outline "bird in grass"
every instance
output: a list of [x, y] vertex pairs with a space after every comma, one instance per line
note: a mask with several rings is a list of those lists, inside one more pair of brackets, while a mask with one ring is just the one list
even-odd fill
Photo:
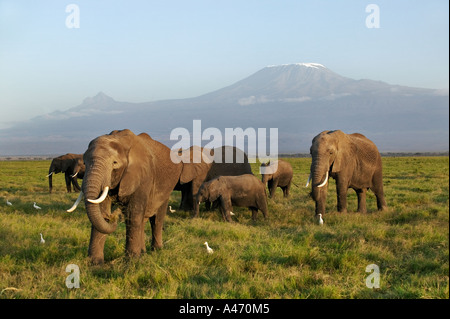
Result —
[[6, 203], [8, 206], [12, 206], [12, 204], [7, 198]]
[[46, 243], [45, 242], [45, 241], [43, 237], [42, 233], [40, 233], [40, 239], [41, 237], [40, 242], [42, 244]]
[[319, 225], [323, 225], [324, 222], [322, 218], [322, 214], [318, 214], [319, 224]]
[[36, 206], [36, 202], [34, 202], [33, 207], [38, 210], [42, 209], [41, 208], [41, 206], [40, 208], [37, 204]]
[[212, 248], [211, 249], [206, 241], [204, 244], [206, 247], [208, 253], [211, 254], [214, 252]]
[[231, 216], [235, 216], [235, 214], [231, 211], [229, 212]]
[[169, 204], [169, 211], [170, 213], [174, 213], [177, 211], [173, 209], [172, 208]]

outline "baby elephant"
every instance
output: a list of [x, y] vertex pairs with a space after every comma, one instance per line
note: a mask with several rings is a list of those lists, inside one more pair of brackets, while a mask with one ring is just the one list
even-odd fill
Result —
[[231, 214], [233, 206], [244, 207], [248, 207], [252, 212], [252, 219], [255, 220], [259, 209], [263, 214], [266, 219], [268, 211], [267, 207], [265, 185], [257, 178], [251, 174], [243, 174], [245, 175], [233, 176], [220, 176], [207, 182], [203, 183], [198, 192], [197, 197], [197, 202], [200, 203], [206, 201], [213, 202], [217, 200], [224, 220], [231, 222]]
[[268, 183], [269, 195], [270, 198], [275, 197], [277, 187], [280, 187], [283, 191], [284, 197], [288, 197], [292, 181], [293, 175], [293, 170], [291, 164], [282, 160], [278, 160], [273, 162], [263, 163], [261, 165], [261, 169], [262, 181], [264, 184]]

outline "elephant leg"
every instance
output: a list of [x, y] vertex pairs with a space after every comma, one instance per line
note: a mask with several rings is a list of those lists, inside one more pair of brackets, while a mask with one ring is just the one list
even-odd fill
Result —
[[284, 193], [284, 197], [289, 197], [291, 185], [291, 181], [290, 180], [285, 188]]
[[[256, 209], [255, 216], [256, 217], [257, 210], [259, 209], [262, 213], [264, 218], [266, 219], [268, 214], [268, 210], [266, 198], [264, 195], [262, 195], [258, 197], [257, 204], [258, 205]], [[253, 210], [252, 212], [252, 217], [253, 215]]]
[[181, 194], [182, 192], [182, 198], [180, 206], [180, 210], [181, 209], [185, 211], [189, 211], [193, 209], [194, 207], [194, 201], [191, 188], [192, 186], [192, 182], [185, 184], [182, 185], [182, 189]]
[[348, 192], [347, 184], [339, 180], [336, 181], [337, 202], [337, 206], [338, 212], [345, 213], [347, 213], [347, 190]]
[[355, 190], [357, 194], [358, 200], [358, 212], [362, 213], [366, 213], [367, 212], [366, 203], [366, 189], [364, 188], [362, 189], [357, 189]]
[[220, 204], [221, 211], [224, 221], [232, 222], [232, 218], [231, 217], [230, 212], [232, 209], [232, 207], [231, 198], [225, 198], [222, 196], [220, 197], [221, 201], [221, 206]]
[[288, 197], [289, 193], [289, 191], [288, 186], [284, 186], [283, 188], [282, 186], [283, 193], [283, 197], [286, 198]]
[[205, 200], [205, 209], [208, 211], [212, 210], [211, 209], [211, 202], [207, 200], [206, 202]]
[[94, 226], [92, 226], [91, 229], [91, 234], [89, 246], [88, 255], [90, 258], [92, 263], [95, 264], [103, 264], [104, 262], [104, 246], [107, 236], [106, 234], [101, 233], [96, 230]]
[[381, 173], [374, 175], [373, 181], [373, 185], [371, 188], [375, 195], [377, 200], [377, 206], [378, 210], [386, 210], [387, 208], [387, 204], [384, 195], [383, 184], [382, 179], [382, 175]]
[[249, 208], [251, 209], [252, 215], [252, 220], [255, 221], [257, 220], [258, 209], [253, 207]]
[[53, 175], [53, 174], [48, 177], [49, 183], [49, 193], [52, 193], [52, 175]]
[[72, 179], [69, 172], [65, 172], [65, 179], [67, 191], [69, 193], [71, 193], [71, 187]]
[[277, 181], [276, 180], [272, 180], [268, 182], [269, 190], [269, 196], [270, 198], [274, 198], [275, 197], [276, 189], [278, 185]]
[[128, 214], [126, 221], [126, 252], [128, 256], [132, 257], [136, 257], [140, 256], [142, 249], [143, 242], [142, 235], [143, 230], [144, 218], [141, 214]]
[[141, 237], [141, 253], [145, 253], [146, 252], [145, 231], [145, 220], [142, 224], [141, 229], [141, 233], [140, 231]]
[[71, 178], [71, 179], [73, 186], [74, 190], [79, 191], [77, 192], [81, 191], [81, 187], [79, 186], [78, 179], [77, 177], [75, 177]]
[[163, 245], [163, 240], [162, 236], [164, 223], [164, 219], [166, 214], [167, 209], [168, 201], [166, 203], [159, 208], [157, 213], [154, 216], [150, 217], [150, 222], [152, 230], [152, 250], [162, 249]]
[[194, 209], [193, 217], [198, 217], [199, 213], [199, 204], [196, 199], [198, 191], [201, 185], [201, 182], [192, 181], [192, 190], [191, 195], [193, 199], [193, 211]]

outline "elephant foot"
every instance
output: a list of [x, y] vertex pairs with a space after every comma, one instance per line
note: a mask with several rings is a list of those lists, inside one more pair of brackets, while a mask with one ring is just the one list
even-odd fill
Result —
[[126, 252], [126, 256], [129, 258], [139, 258], [141, 255], [141, 249], [136, 250], [138, 251], [133, 251], [127, 250]]
[[153, 251], [157, 250], [161, 250], [163, 247], [162, 238], [158, 240], [154, 238], [152, 239], [151, 250]]
[[90, 259], [90, 264], [95, 265], [103, 265], [104, 263], [104, 258], [102, 257], [97, 257], [91, 256]]
[[163, 247], [163, 245], [152, 245], [151, 250], [154, 251], [161, 250]]

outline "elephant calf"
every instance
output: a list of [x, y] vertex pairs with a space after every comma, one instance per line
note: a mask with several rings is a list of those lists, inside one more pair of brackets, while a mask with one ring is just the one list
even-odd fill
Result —
[[274, 198], [277, 187], [280, 187], [283, 191], [283, 196], [288, 198], [293, 176], [293, 169], [290, 163], [282, 160], [278, 160], [274, 162], [262, 163], [261, 165], [262, 181], [264, 184], [268, 183], [269, 195], [270, 198]]
[[224, 220], [231, 222], [231, 217], [230, 213], [233, 206], [244, 207], [248, 207], [252, 212], [252, 219], [255, 220], [259, 209], [263, 214], [265, 219], [267, 216], [268, 210], [267, 206], [265, 185], [257, 178], [251, 174], [243, 174], [245, 175], [233, 176], [220, 176], [202, 184], [197, 195], [197, 203], [208, 201], [213, 202], [217, 200], [220, 204], [219, 206]]

